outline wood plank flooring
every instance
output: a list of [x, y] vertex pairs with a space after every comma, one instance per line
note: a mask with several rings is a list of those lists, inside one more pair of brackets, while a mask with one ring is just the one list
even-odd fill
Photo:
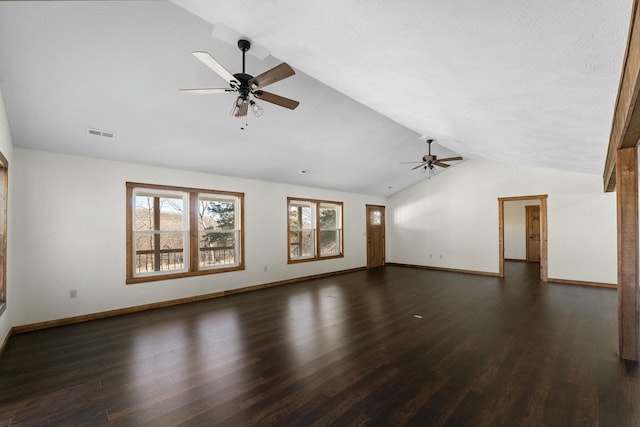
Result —
[[535, 264], [507, 263], [505, 279], [389, 266], [238, 295], [12, 336], [0, 364], [0, 425], [51, 426], [165, 426], [184, 425], [265, 426], [270, 425], [311, 426], [385, 425], [394, 426], [640, 426], [640, 377], [637, 365], [627, 365], [617, 357], [617, 300], [615, 290], [540, 283]]

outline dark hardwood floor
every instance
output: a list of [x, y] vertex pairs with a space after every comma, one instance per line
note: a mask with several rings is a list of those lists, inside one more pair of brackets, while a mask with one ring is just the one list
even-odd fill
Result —
[[540, 283], [536, 264], [506, 263], [506, 279], [389, 266], [222, 298], [12, 336], [0, 364], [0, 425], [136, 425], [168, 426], [179, 425], [297, 425], [534, 426], [640, 426], [640, 380], [637, 366], [625, 364], [617, 358], [617, 299], [615, 290]]

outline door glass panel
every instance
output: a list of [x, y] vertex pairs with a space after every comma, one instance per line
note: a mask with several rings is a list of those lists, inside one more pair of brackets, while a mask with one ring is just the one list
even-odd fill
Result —
[[381, 225], [382, 220], [382, 216], [380, 211], [379, 211], [374, 210], [370, 212], [370, 225]]

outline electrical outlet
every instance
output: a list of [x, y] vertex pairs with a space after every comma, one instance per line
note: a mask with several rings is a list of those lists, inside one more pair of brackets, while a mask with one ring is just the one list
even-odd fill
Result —
[[268, 267], [266, 266], [264, 266], [264, 272], [267, 272], [268, 271]]
[[77, 292], [79, 292], [75, 289], [71, 289], [69, 294], [69, 298], [74, 299], [72, 298], [77, 298]]
[[432, 254], [429, 254], [428, 258], [429, 257], [430, 260], [432, 258]]
[[441, 253], [439, 257], [441, 259], [443, 259], [443, 255]]

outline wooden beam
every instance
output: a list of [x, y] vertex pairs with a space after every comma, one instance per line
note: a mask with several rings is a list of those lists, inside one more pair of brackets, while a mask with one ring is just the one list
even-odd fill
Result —
[[499, 213], [498, 211], [499, 219], [499, 272], [498, 277], [504, 277], [504, 260], [505, 262], [504, 253], [505, 249], [504, 244], [504, 200], [500, 198], [498, 199], [499, 207]]
[[616, 195], [617, 199], [618, 279], [618, 313], [619, 335], [619, 356], [624, 359], [638, 362], [640, 353], [639, 295], [638, 266], [639, 253], [638, 242], [638, 156], [636, 146], [617, 151], [616, 181], [617, 185]]
[[640, 11], [638, 7], [638, 0], [634, 0], [633, 4], [627, 45], [620, 83], [614, 113], [603, 177], [604, 189], [607, 193], [616, 189], [616, 150], [637, 146], [640, 139], [640, 103], [638, 97], [640, 86]]

